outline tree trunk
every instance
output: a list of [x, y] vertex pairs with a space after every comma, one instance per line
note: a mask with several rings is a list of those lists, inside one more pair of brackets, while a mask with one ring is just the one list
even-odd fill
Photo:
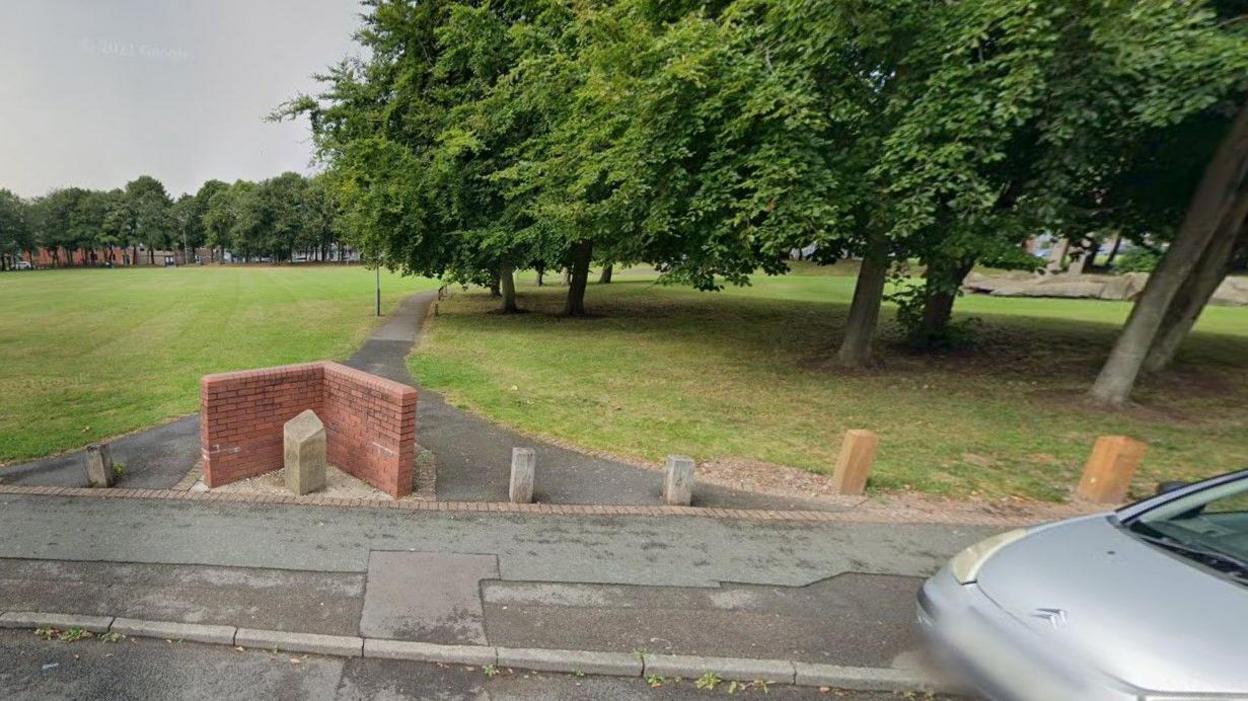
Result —
[[1244, 196], [1231, 216], [1224, 223], [1223, 228], [1201, 256], [1195, 268], [1179, 289], [1167, 310], [1157, 334], [1143, 364], [1144, 372], [1160, 372], [1171, 365], [1183, 341], [1188, 335], [1208, 302], [1230, 272], [1233, 263], [1248, 247], [1248, 229], [1245, 225], [1245, 218], [1248, 214], [1248, 196]]
[[1110, 268], [1120, 249], [1123, 238], [1120, 232], [1115, 232], [1112, 237], [1111, 241], [1112, 241], [1109, 252], [1107, 256], [1105, 267]]
[[1099, 250], [1099, 241], [1088, 239], [1082, 242], [1082, 248], [1072, 261], [1070, 268], [1071, 272], [1075, 272], [1081, 274], [1086, 274], [1091, 272], [1094, 265], [1096, 256]]
[[966, 261], [938, 260], [929, 263], [925, 276], [924, 306], [915, 340], [920, 346], [927, 347], [936, 345], [946, 338], [948, 326], [961, 284], [974, 266], [974, 260]]
[[602, 270], [599, 281], [600, 284], [609, 284], [612, 282], [613, 268], [613, 264], [606, 264]]
[[149, 263], [154, 266], [155, 262], [154, 261], [154, 248], [149, 246], [148, 250], [149, 254]]
[[1121, 406], [1128, 401], [1144, 361], [1172, 301], [1219, 229], [1234, 203], [1245, 190], [1248, 173], [1248, 103], [1240, 109], [1229, 131], [1217, 148], [1198, 185], [1176, 237], [1159, 262], [1134, 306], [1107, 360], [1090, 391], [1092, 399], [1111, 406]]
[[584, 296], [587, 285], [592, 252], [592, 241], [586, 240], [575, 243], [573, 250], [573, 260], [568, 269], [570, 271], [568, 287], [568, 294], [564, 312], [565, 316], [582, 316], [586, 314], [584, 302]]
[[503, 262], [500, 267], [500, 277], [503, 300], [503, 306], [502, 311], [505, 313], [514, 313], [519, 311], [516, 301], [516, 294], [514, 278], [514, 267], [508, 262]]
[[1051, 245], [1046, 271], [1052, 273], [1057, 273], [1062, 271], [1064, 267], [1064, 262], [1070, 246], [1069, 239], [1064, 237], [1060, 239], [1054, 239]]
[[863, 257], [856, 283], [847, 321], [846, 332], [838, 353], [838, 361], [843, 367], [858, 368], [866, 365], [871, 361], [872, 344], [878, 321], [888, 269], [887, 248], [882, 241], [872, 245]]
[[536, 286], [541, 287], [544, 285], [544, 266], [536, 266]]

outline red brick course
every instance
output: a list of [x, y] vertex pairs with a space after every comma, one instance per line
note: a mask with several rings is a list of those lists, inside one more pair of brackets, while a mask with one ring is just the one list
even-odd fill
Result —
[[396, 499], [411, 493], [415, 449], [416, 389], [330, 361], [203, 376], [201, 380], [201, 443], [205, 484], [212, 488], [279, 469], [283, 464], [283, 425], [306, 408], [315, 411], [326, 427], [328, 462], [369, 483]]

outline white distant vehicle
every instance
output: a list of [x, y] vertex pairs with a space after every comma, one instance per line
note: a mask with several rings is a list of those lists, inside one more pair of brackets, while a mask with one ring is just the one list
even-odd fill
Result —
[[33, 268], [32, 264], [27, 261], [17, 261], [14, 267], [15, 270], [32, 270]]

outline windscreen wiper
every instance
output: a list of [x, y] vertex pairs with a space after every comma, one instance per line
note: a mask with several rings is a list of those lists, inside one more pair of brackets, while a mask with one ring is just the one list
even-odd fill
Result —
[[1223, 567], [1230, 567], [1233, 571], [1228, 573], [1242, 579], [1248, 576], [1248, 564], [1238, 558], [1218, 551], [1188, 544], [1168, 536], [1154, 536], [1142, 533], [1136, 529], [1135, 535], [1146, 542], [1188, 555], [1192, 557], [1209, 561]]

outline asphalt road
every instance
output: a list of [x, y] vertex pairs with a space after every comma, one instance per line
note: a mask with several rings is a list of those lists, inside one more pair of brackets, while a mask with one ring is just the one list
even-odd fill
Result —
[[727, 683], [712, 691], [698, 690], [691, 680], [666, 681], [656, 689], [639, 679], [528, 673], [501, 670], [492, 678], [479, 668], [357, 658], [351, 659], [259, 651], [240, 651], [224, 647], [137, 639], [108, 643], [93, 638], [72, 643], [42, 641], [28, 631], [0, 631], [0, 697], [10, 701], [69, 699], [84, 701], [126, 698], [134, 701], [179, 699], [211, 701], [357, 699], [473, 701], [677, 700], [719, 698], [762, 698], [784, 701], [804, 699], [835, 699], [847, 701], [892, 701], [916, 696], [777, 686], [766, 689], [740, 689], [731, 694]]

